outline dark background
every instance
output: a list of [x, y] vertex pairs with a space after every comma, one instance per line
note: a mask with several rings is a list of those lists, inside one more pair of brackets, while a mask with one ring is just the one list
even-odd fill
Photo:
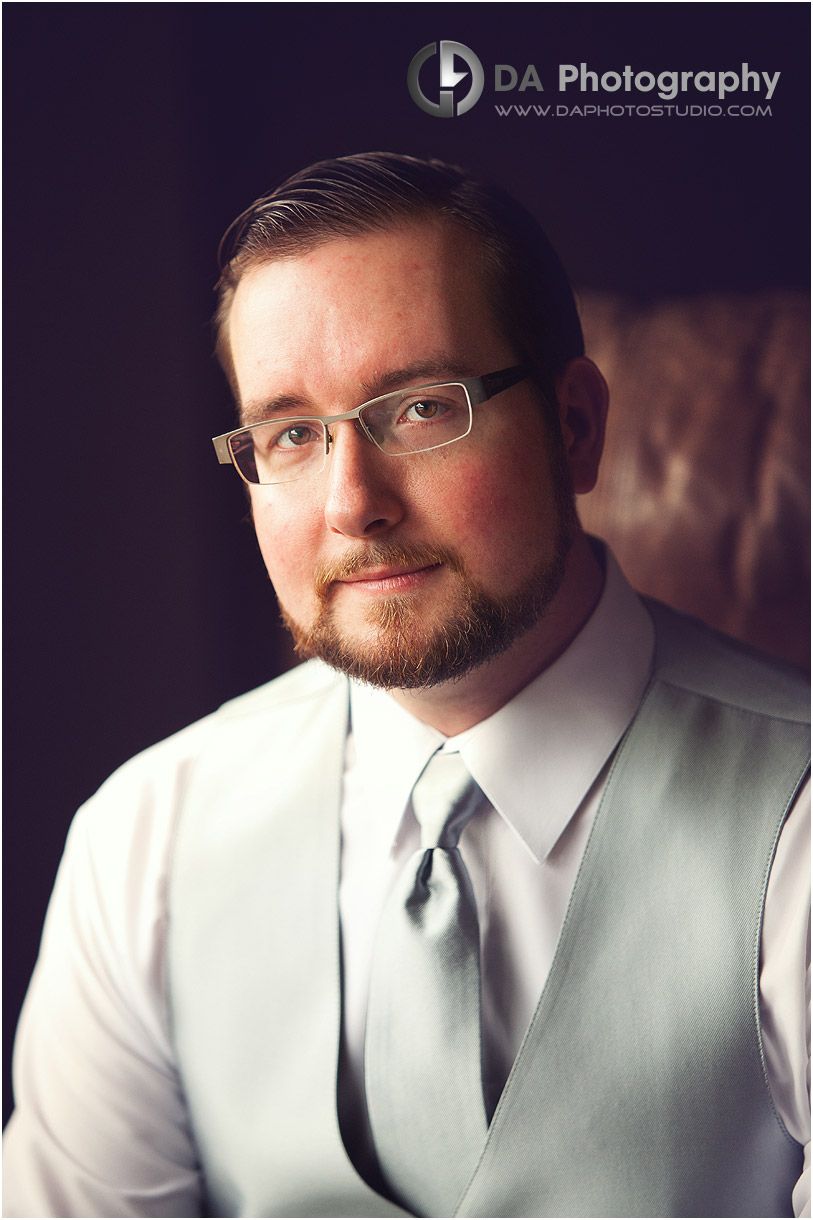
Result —
[[[209, 438], [232, 425], [227, 389], [210, 351], [217, 240], [234, 215], [285, 175], [320, 157], [379, 147], [458, 160], [503, 182], [541, 216], [578, 287], [621, 291], [639, 297], [807, 285], [808, 8], [807, 4], [66, 4], [5, 5], [6, 337], [5, 362], [5, 874], [6, 1047], [35, 955], [47, 897], [73, 810], [127, 757], [272, 675], [289, 662], [273, 598], [248, 527], [237, 477], [216, 465]], [[557, 95], [556, 65], [584, 61], [594, 70], [740, 69], [782, 71], [769, 118], [499, 119], [490, 86], [492, 63], [537, 64], [546, 94], [498, 95], [499, 102], [628, 102], [632, 96]], [[478, 53], [486, 69], [486, 93], [469, 114], [448, 121], [424, 115], [409, 99], [404, 80], [414, 52], [440, 37], [461, 41]], [[715, 95], [689, 93], [677, 103], [715, 104]]]

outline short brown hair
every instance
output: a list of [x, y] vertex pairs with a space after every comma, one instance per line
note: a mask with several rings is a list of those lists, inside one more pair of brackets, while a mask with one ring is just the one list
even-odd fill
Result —
[[275, 189], [257, 200], [231, 224], [221, 243], [218, 308], [215, 316], [217, 357], [236, 392], [228, 334], [228, 318], [235, 289], [247, 269], [280, 258], [298, 256], [331, 239], [391, 228], [404, 219], [438, 216], [467, 229], [478, 238], [483, 252], [485, 276], [497, 327], [516, 350], [518, 361], [530, 365], [545, 398], [554, 400], [553, 383], [568, 361], [584, 353], [582, 332], [573, 293], [562, 264], [538, 222], [509, 195], [453, 164], [384, 152], [374, 152], [321, 161], [292, 176]]

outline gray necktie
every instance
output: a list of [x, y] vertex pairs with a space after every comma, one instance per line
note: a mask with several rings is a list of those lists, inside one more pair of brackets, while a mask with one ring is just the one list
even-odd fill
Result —
[[384, 908], [374, 954], [365, 1045], [365, 1085], [375, 1148], [383, 1174], [400, 1201], [418, 1216], [450, 1216], [477, 1162], [487, 1130], [481, 1076], [479, 929], [472, 885], [458, 849], [459, 836], [483, 797], [458, 754], [435, 754], [413, 790], [413, 807], [421, 828], [421, 849], [409, 860]]

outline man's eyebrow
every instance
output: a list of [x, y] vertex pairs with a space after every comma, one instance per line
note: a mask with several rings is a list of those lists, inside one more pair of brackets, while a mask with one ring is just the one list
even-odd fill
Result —
[[368, 400], [395, 390], [423, 384], [442, 383], [476, 375], [471, 366], [465, 365], [445, 354], [439, 354], [421, 361], [377, 375], [362, 383], [362, 391]]
[[267, 400], [262, 399], [241, 403], [239, 407], [239, 416], [241, 425], [245, 426], [266, 421], [275, 417], [286, 418], [290, 416], [308, 416], [313, 417], [319, 414], [310, 399], [295, 395], [282, 394]]
[[[452, 381], [476, 375], [473, 368], [443, 354], [438, 355], [381, 373], [361, 382], [360, 395], [358, 405], [389, 392], [414, 386]], [[336, 409], [318, 409], [316, 404], [309, 398], [293, 394], [281, 394], [269, 399], [248, 401], [240, 405], [240, 422], [244, 427], [273, 418], [284, 418], [296, 416], [314, 417], [341, 413]]]

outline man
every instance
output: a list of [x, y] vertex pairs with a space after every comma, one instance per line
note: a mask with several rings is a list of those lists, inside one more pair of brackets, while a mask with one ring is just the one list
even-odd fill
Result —
[[452, 167], [381, 153], [319, 163], [255, 204], [236, 222], [220, 288], [218, 351], [236, 393], [241, 426], [214, 443], [247, 483], [260, 550], [305, 665], [129, 762], [82, 811], [72, 831], [17, 1043], [17, 1107], [6, 1142], [7, 1215], [790, 1215], [809, 1206], [804, 1024], [806, 695], [795, 675], [632, 593], [607, 550], [581, 532], [572, 499], [594, 485], [608, 400], [603, 377], [584, 355], [573, 295], [546, 239], [516, 204]]

